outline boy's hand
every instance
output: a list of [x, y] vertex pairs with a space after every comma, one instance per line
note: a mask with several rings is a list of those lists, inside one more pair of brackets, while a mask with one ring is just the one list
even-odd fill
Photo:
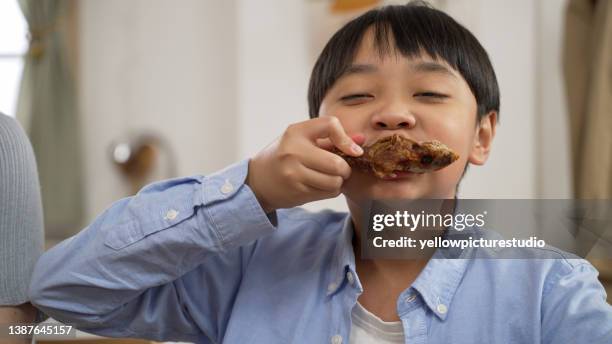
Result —
[[[293, 207], [318, 200], [336, 197], [340, 192], [343, 182], [351, 175], [351, 169], [347, 162], [339, 156], [322, 148], [330, 148], [334, 146], [348, 155], [357, 156], [363, 154], [363, 150], [352, 138], [348, 136], [338, 119], [332, 116], [325, 116], [290, 125], [279, 139], [272, 143], [250, 160], [247, 182], [265, 211], [270, 212], [276, 209]], [[354, 139], [363, 143], [363, 135], [353, 135]]]

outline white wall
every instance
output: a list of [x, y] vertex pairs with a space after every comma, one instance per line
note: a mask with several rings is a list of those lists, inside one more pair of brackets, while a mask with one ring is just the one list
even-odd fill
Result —
[[231, 1], [214, 1], [182, 0], [179, 4], [171, 0], [104, 0], [85, 0], [80, 3], [80, 87], [86, 181], [87, 216], [89, 221], [114, 201], [126, 195], [127, 188], [110, 162], [108, 151], [111, 142], [129, 132], [156, 131], [168, 139], [176, 155], [178, 175], [207, 174], [236, 160], [238, 145], [235, 137], [227, 134], [236, 132], [236, 43], [235, 3]]
[[307, 48], [305, 40], [304, 5], [302, 0], [279, 1], [275, 0], [261, 0], [257, 1], [239, 0], [237, 11], [238, 39], [237, 44], [238, 59], [237, 63], [239, 92], [237, 99], [239, 115], [239, 156], [244, 157], [252, 156], [281, 134], [289, 124], [308, 119], [306, 96], [310, 67], [307, 55]]
[[537, 32], [536, 50], [537, 58], [537, 81], [536, 136], [537, 158], [536, 166], [537, 170], [537, 191], [540, 198], [569, 198], [573, 197], [571, 183], [570, 141], [567, 104], [565, 100], [564, 80], [562, 76], [562, 48], [565, 13], [568, 0], [544, 0], [535, 2], [538, 21], [536, 22]]

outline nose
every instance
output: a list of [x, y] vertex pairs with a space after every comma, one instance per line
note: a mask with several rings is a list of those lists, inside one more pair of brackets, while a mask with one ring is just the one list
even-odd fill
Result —
[[390, 106], [382, 109], [372, 116], [371, 121], [372, 127], [375, 129], [391, 130], [404, 129], [413, 129], [416, 125], [416, 118], [405, 106]]

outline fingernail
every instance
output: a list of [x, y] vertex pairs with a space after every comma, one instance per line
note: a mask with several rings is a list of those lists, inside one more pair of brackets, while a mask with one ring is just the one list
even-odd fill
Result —
[[356, 154], [362, 154], [363, 152], [363, 151], [362, 147], [361, 147], [355, 143], [352, 143], [351, 148]]

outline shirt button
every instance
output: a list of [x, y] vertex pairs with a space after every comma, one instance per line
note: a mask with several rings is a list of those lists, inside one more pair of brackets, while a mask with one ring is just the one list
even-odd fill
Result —
[[352, 285], [354, 284], [355, 280], [353, 273], [351, 271], [347, 271], [346, 275], [348, 282]]
[[408, 303], [413, 302], [416, 298], [416, 294], [411, 294], [405, 298], [405, 302]]
[[333, 337], [332, 335], [331, 342], [333, 344], [341, 344], [342, 342], [342, 337], [339, 335], [334, 335]]
[[336, 286], [336, 284], [332, 282], [332, 283], [329, 284], [327, 288], [328, 292], [333, 292], [335, 290]]
[[177, 217], [178, 213], [178, 211], [174, 209], [172, 209], [168, 211], [165, 216], [164, 219], [169, 220], [173, 220]]
[[227, 194], [233, 191], [234, 189], [234, 187], [228, 179], [226, 179], [224, 184], [222, 186], [220, 190], [222, 194]]
[[438, 312], [441, 314], [445, 314], [447, 311], [448, 310], [446, 305], [442, 304], [439, 304], [437, 307]]

